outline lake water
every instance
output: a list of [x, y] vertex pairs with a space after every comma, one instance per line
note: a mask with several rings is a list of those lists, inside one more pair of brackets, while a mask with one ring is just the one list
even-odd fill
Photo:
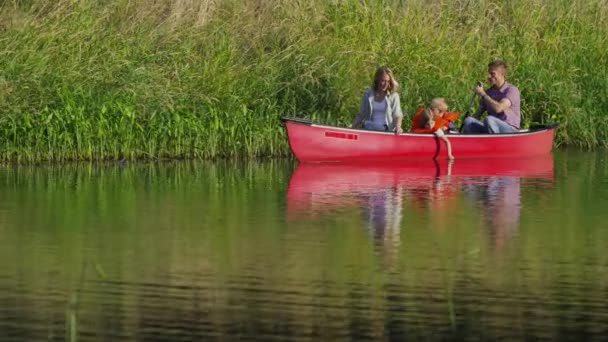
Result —
[[574, 341], [608, 339], [608, 165], [606, 154], [563, 150], [547, 156], [521, 160], [476, 160], [346, 165], [298, 165], [295, 161], [138, 163], [53, 166], [3, 166], [0, 170], [0, 341], [70, 341], [335, 340], [570, 340]]

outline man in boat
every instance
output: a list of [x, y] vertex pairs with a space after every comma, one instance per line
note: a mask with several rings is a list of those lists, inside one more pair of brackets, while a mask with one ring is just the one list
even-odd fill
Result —
[[[480, 98], [479, 107], [472, 117], [465, 118], [463, 126], [463, 133], [510, 133], [519, 131], [521, 117], [520, 108], [520, 92], [515, 86], [506, 81], [506, 74], [507, 66], [505, 62], [501, 60], [495, 60], [488, 64], [488, 80], [491, 86], [484, 90], [482, 84], [475, 85], [474, 91]], [[478, 120], [485, 111], [488, 115], [483, 119], [483, 122]]]

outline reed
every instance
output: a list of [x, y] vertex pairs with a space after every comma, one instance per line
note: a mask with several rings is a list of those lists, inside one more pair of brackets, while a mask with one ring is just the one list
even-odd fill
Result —
[[608, 124], [602, 117], [608, 106], [608, 55], [608, 8], [606, 0], [578, 2], [538, 0], [512, 0], [507, 2], [455, 0], [369, 2], [349, 0], [322, 1], [151, 0], [73, 1], [14, 0], [1, 2], [0, 21], [0, 160], [20, 162], [144, 158], [196, 158], [286, 156], [289, 152], [280, 118], [284, 115], [308, 117], [326, 123], [348, 125], [358, 108], [359, 97], [379, 64], [391, 65], [402, 85], [403, 110], [410, 116], [418, 105], [435, 96], [446, 96], [455, 110], [464, 110], [475, 80], [485, 78], [485, 66], [492, 57], [504, 57], [511, 65], [509, 77], [523, 92], [523, 124], [561, 122], [555, 144], [590, 148], [608, 146]]

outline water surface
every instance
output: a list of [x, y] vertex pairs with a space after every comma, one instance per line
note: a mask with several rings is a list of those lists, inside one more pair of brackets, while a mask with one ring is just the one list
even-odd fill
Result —
[[500, 339], [571, 340], [602, 339], [608, 336], [608, 225], [604, 208], [608, 198], [608, 164], [603, 153], [557, 151], [555, 155], [521, 160], [477, 160], [345, 165], [300, 165], [292, 161], [238, 162], [184, 162], [149, 164], [108, 164], [53, 166], [3, 166], [0, 170], [0, 341], [73, 340], [85, 341], [298, 340], [369, 340]]

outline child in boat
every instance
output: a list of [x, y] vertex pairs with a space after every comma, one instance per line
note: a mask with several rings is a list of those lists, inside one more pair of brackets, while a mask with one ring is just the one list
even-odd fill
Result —
[[417, 122], [417, 126], [426, 129], [429, 133], [433, 133], [439, 138], [443, 140], [447, 149], [448, 159], [453, 160], [454, 158], [452, 154], [451, 144], [444, 132], [441, 125], [438, 128], [436, 120], [438, 120], [430, 109], [423, 109], [418, 118]]
[[435, 98], [431, 101], [430, 108], [434, 116], [435, 125], [433, 127], [429, 128], [420, 125], [419, 120], [421, 114], [424, 108], [420, 107], [413, 118], [410, 131], [417, 133], [431, 133], [436, 131], [441, 128], [445, 132], [452, 133], [456, 133], [459, 131], [454, 127], [453, 123], [458, 117], [460, 113], [452, 112], [447, 112], [448, 108], [446, 100], [443, 98]]
[[443, 126], [444, 131], [448, 133], [456, 133], [459, 131], [455, 127], [453, 123], [458, 117], [460, 113], [454, 112], [448, 112], [448, 108], [447, 101], [443, 98], [435, 98], [431, 101], [430, 108], [434, 115], [435, 113], [435, 117], [439, 117], [446, 121], [447, 121], [447, 125]]

